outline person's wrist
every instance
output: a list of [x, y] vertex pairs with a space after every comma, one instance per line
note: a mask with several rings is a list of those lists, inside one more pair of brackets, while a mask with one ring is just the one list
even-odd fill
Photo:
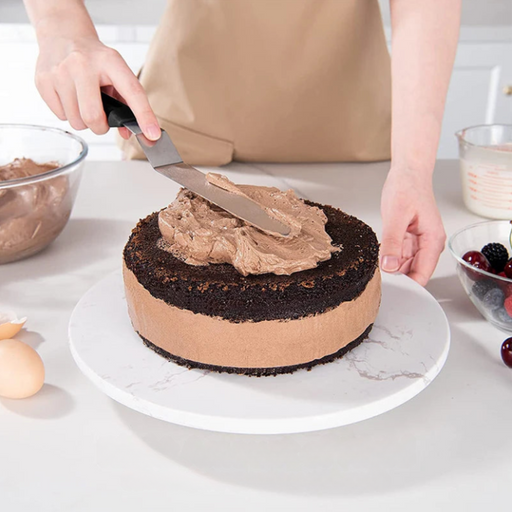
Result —
[[406, 181], [409, 183], [419, 186], [432, 186], [432, 181], [434, 166], [426, 165], [417, 165], [399, 164], [392, 162], [388, 175], [388, 179], [395, 180]]
[[[93, 38], [99, 39], [95, 28], [88, 16], [78, 16], [77, 20], [76, 13], [68, 12], [70, 13], [62, 12], [57, 15], [46, 16], [37, 21], [34, 25], [37, 39], [39, 44], [49, 44], [57, 38], [65, 40], [66, 39], [73, 40]], [[72, 19], [72, 23], [67, 21]]]
[[56, 50], [64, 51], [67, 53], [84, 48], [85, 48], [92, 43], [100, 43], [99, 39], [95, 34], [91, 34], [82, 36], [75, 34], [65, 35], [67, 34], [60, 34], [56, 37], [42, 37], [38, 38], [38, 43], [41, 54], [42, 53], [54, 52]]

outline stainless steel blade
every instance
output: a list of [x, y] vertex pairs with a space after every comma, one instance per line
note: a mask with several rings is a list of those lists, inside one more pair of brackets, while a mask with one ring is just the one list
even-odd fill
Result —
[[247, 198], [234, 194], [208, 182], [205, 174], [193, 167], [184, 163], [168, 134], [163, 130], [159, 141], [149, 141], [142, 133], [137, 123], [126, 123], [125, 126], [136, 135], [139, 142], [150, 163], [156, 171], [169, 178], [237, 217], [242, 219], [258, 228], [284, 237], [290, 234], [290, 227], [269, 216], [259, 204]]

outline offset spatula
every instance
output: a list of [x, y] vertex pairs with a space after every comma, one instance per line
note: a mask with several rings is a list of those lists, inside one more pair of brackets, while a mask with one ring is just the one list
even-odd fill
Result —
[[193, 167], [184, 163], [168, 134], [163, 129], [160, 139], [153, 141], [148, 140], [143, 134], [131, 109], [126, 105], [102, 92], [102, 100], [108, 123], [110, 127], [126, 127], [136, 136], [149, 162], [155, 170], [232, 214], [263, 230], [277, 235], [286, 236], [291, 232], [290, 227], [269, 216], [264, 209], [252, 200], [225, 190], [208, 182], [205, 174]]

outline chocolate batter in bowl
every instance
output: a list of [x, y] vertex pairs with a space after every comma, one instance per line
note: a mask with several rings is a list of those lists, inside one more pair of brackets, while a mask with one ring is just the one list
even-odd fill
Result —
[[50, 244], [61, 233], [69, 218], [80, 181], [84, 160], [88, 150], [86, 144], [81, 138], [60, 129], [28, 125], [12, 125], [0, 124], [0, 264], [16, 261], [30, 256], [40, 251]]

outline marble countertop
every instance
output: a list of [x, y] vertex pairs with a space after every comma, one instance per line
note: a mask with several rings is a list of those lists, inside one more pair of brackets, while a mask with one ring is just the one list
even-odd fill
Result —
[[[38, 396], [22, 401], [0, 400], [0, 509], [12, 512], [29, 510], [79, 512], [162, 510], [274, 510], [451, 511], [509, 510], [512, 479], [512, 371], [501, 363], [499, 348], [506, 335], [485, 322], [467, 298], [459, 285], [449, 253], [444, 253], [428, 289], [443, 306], [452, 328], [452, 345], [447, 364], [437, 379], [419, 396], [391, 412], [357, 424], [316, 433], [270, 436], [233, 435], [201, 431], [169, 424], [138, 413], [114, 402], [94, 387], [77, 369], [68, 349], [67, 328], [72, 309], [84, 292], [100, 279], [120, 267], [122, 247], [137, 219], [171, 202], [179, 187], [152, 171], [146, 162], [87, 163], [75, 210], [64, 232], [50, 248], [34, 258], [0, 267], [0, 300], [28, 318], [27, 329], [19, 338], [38, 349], [46, 365], [46, 384]], [[387, 163], [368, 164], [253, 165], [233, 164], [224, 171], [234, 181], [294, 188], [302, 197], [338, 206], [364, 220], [380, 233], [379, 196], [387, 169]], [[435, 178], [436, 192], [448, 234], [480, 218], [466, 211], [462, 203], [457, 161], [439, 161]]]

